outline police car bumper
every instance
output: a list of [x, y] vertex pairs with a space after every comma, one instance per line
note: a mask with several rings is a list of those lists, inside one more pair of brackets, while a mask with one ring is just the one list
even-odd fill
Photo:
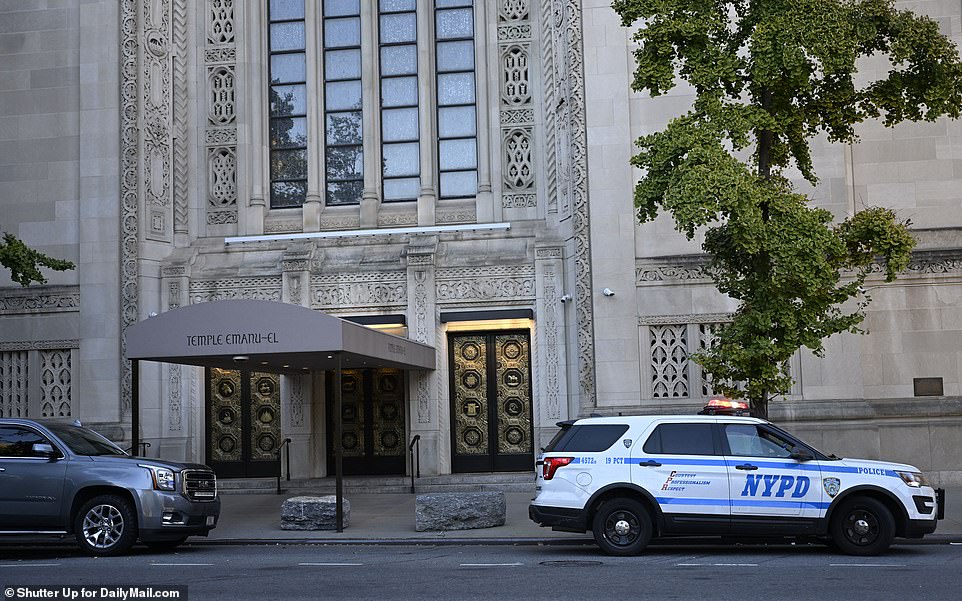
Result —
[[554, 530], [558, 531], [584, 533], [587, 529], [587, 514], [584, 509], [546, 506], [530, 504], [529, 509], [529, 518], [542, 526], [550, 527]]
[[928, 534], [934, 533], [937, 527], [937, 519], [930, 519], [908, 520], [905, 525], [904, 538], [914, 539], [918, 539]]

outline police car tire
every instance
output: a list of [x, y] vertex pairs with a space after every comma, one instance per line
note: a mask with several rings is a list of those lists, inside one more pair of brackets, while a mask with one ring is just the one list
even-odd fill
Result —
[[639, 554], [647, 545], [651, 538], [652, 528], [650, 515], [642, 504], [632, 499], [624, 498], [616, 498], [605, 502], [599, 507], [593, 519], [592, 528], [595, 541], [604, 553], [615, 556], [627, 556]]
[[832, 539], [839, 550], [849, 555], [872, 556], [881, 554], [889, 548], [895, 535], [895, 521], [889, 509], [880, 501], [867, 497], [858, 497], [845, 501], [834, 513], [831, 526]]

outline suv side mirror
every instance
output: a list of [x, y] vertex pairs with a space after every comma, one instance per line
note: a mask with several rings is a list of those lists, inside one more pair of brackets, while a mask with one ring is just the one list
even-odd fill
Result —
[[34, 443], [31, 450], [35, 456], [47, 457], [52, 460], [60, 457], [60, 453], [50, 444], [46, 443]]
[[809, 461], [815, 458], [807, 451], [797, 446], [793, 446], [791, 450], [790, 458], [795, 460], [802, 461]]

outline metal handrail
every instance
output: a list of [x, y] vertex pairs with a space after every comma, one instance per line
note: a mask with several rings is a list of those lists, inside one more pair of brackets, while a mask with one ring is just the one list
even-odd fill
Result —
[[[420, 435], [415, 435], [411, 441], [409, 447], [409, 451], [411, 455], [411, 482], [410, 491], [413, 495], [415, 492], [415, 477], [420, 478], [419, 453], [419, 447]], [[416, 455], [417, 459], [415, 461], [415, 446], [416, 448]], [[415, 469], [416, 471], [416, 477], [415, 474]]]
[[[141, 453], [135, 456], [142, 456], [140, 457], [146, 456], [146, 449], [151, 447], [151, 443], [146, 441], [141, 441], [136, 445], [141, 448]], [[133, 453], [134, 446], [132, 446], [124, 450], [128, 453]]]
[[282, 472], [280, 462], [281, 456], [286, 446], [287, 447], [286, 460], [286, 480], [290, 482], [290, 453], [288, 445], [293, 441], [289, 438], [284, 438], [277, 451], [278, 461], [278, 470], [277, 477], [276, 494], [282, 494], [281, 483], [281, 474]]

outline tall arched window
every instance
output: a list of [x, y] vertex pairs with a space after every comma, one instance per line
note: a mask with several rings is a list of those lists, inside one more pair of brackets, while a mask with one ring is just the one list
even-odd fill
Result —
[[[359, 204], [365, 189], [377, 189], [382, 202], [416, 201], [421, 189], [425, 130], [424, 109], [437, 116], [436, 128], [430, 126], [439, 157], [433, 176], [442, 198], [467, 198], [477, 193], [478, 163], [473, 0], [268, 0], [269, 93], [271, 208], [298, 207], [305, 202], [309, 189], [321, 191], [322, 201], [327, 206]], [[427, 76], [435, 83], [436, 97], [419, 97], [419, 82]], [[426, 63], [436, 67], [436, 73], [424, 73]], [[433, 61], [424, 61], [425, 51], [436, 55]], [[314, 172], [322, 181], [308, 181]]]

